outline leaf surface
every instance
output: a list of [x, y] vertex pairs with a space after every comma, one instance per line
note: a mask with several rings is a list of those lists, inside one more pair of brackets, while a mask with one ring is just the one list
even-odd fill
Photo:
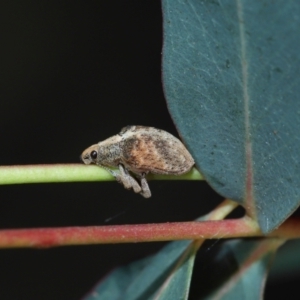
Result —
[[137, 300], [152, 299], [163, 300], [168, 299], [177, 300], [187, 299], [193, 267], [195, 254], [196, 249], [190, 241], [171, 242], [155, 255], [132, 263], [126, 266], [118, 268], [114, 271], [98, 285], [94, 289], [84, 300], [107, 300], [116, 299], [129, 300]]
[[163, 63], [163, 73], [164, 89], [170, 113], [182, 137], [193, 156], [201, 172], [212, 187], [219, 193], [244, 205], [248, 213], [257, 219], [263, 232], [270, 232], [286, 219], [298, 206], [300, 201], [300, 138], [299, 134], [300, 122], [300, 38], [300, 4], [295, 1], [273, 1], [269, 0], [235, 1], [163, 0], [164, 34]]
[[[202, 269], [206, 271], [201, 277], [205, 280], [199, 282], [199, 287], [203, 286], [202, 293], [198, 298], [211, 300], [222, 299], [228, 299], [232, 300], [239, 299], [252, 300], [262, 299], [263, 292], [266, 278], [271, 263], [274, 257], [276, 249], [284, 242], [276, 239], [257, 239], [255, 240], [236, 240], [225, 242], [217, 250], [213, 250], [214, 254], [211, 259], [206, 258], [205, 264], [209, 267]], [[207, 279], [207, 283], [203, 282]]]

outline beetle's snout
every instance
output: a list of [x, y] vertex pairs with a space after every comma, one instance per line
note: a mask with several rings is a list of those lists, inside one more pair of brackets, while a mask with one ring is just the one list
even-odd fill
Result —
[[92, 162], [90, 155], [90, 154], [85, 151], [81, 154], [80, 159], [84, 164], [91, 164]]
[[80, 159], [84, 164], [88, 164], [95, 163], [95, 161], [96, 157], [93, 157], [92, 153], [96, 152], [97, 155], [96, 148], [97, 150], [98, 146], [97, 143], [96, 145], [93, 145], [88, 148], [84, 150], [80, 157]]
[[88, 154], [82, 153], [80, 156], [81, 163], [82, 162], [85, 164], [90, 164], [91, 162], [90, 156]]

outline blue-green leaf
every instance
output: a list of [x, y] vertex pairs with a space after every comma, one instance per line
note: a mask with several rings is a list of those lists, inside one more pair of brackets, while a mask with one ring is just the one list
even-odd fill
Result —
[[225, 0], [206, 1], [192, 0], [163, 0], [164, 34], [163, 67], [164, 88], [170, 112], [181, 135], [192, 154], [200, 170], [214, 189], [225, 197], [235, 200], [244, 205], [249, 213], [258, 220], [262, 231], [266, 233], [274, 229], [288, 217], [298, 206], [300, 201], [300, 75], [300, 17], [300, 6], [297, 1]]
[[152, 299], [163, 300], [168, 299], [177, 300], [187, 299], [190, 284], [196, 248], [190, 241], [171, 242], [155, 255], [132, 263], [128, 265], [115, 270], [98, 285], [95, 288], [85, 299], [88, 300], [109, 300], [113, 299], [132, 300]]
[[[222, 299], [235, 300], [237, 299], [252, 300], [262, 299], [262, 298], [266, 277], [275, 254], [275, 251], [283, 242], [275, 239], [271, 240], [261, 240], [237, 240], [226, 242], [222, 245], [217, 254], [213, 257], [213, 261], [209, 261], [210, 274], [213, 278], [210, 291], [206, 291], [207, 295], [206, 296], [202, 295], [201, 299]], [[198, 285], [202, 285], [200, 281]]]
[[300, 276], [300, 255], [299, 257], [300, 249], [300, 240], [289, 240], [281, 247], [276, 255], [274, 262], [270, 271], [270, 276], [269, 274], [268, 280], [273, 281], [277, 281], [284, 280], [287, 278], [294, 280]]

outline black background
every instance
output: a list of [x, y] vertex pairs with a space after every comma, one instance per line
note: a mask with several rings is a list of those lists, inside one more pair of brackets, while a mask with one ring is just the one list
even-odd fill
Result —
[[[8, 1], [1, 4], [2, 37], [1, 42], [0, 134], [1, 138], [0, 165], [29, 164], [79, 163], [79, 156], [86, 147], [117, 133], [124, 125], [146, 125], [164, 129], [176, 135], [176, 130], [167, 109], [163, 94], [161, 77], [162, 22], [160, 1], [96, 1]], [[150, 183], [153, 196], [147, 200], [124, 189], [115, 182], [101, 183], [77, 183], [0, 186], [0, 228], [27, 228], [148, 223], [192, 220], [214, 208], [222, 199], [204, 182], [186, 182], [156, 181]], [[26, 249], [0, 250], [0, 299], [78, 299], [90, 290], [104, 275], [115, 267], [156, 252], [164, 243], [148, 243], [144, 244], [98, 245], [54, 248], [45, 250]]]

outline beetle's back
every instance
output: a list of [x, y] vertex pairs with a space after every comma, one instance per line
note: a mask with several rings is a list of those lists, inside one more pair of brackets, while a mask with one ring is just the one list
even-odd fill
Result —
[[188, 172], [194, 164], [194, 160], [181, 141], [172, 135], [162, 130], [151, 127], [137, 126], [129, 126], [121, 130], [123, 154], [122, 160], [126, 168], [136, 173], [150, 172], [156, 174], [172, 174], [179, 175]]

